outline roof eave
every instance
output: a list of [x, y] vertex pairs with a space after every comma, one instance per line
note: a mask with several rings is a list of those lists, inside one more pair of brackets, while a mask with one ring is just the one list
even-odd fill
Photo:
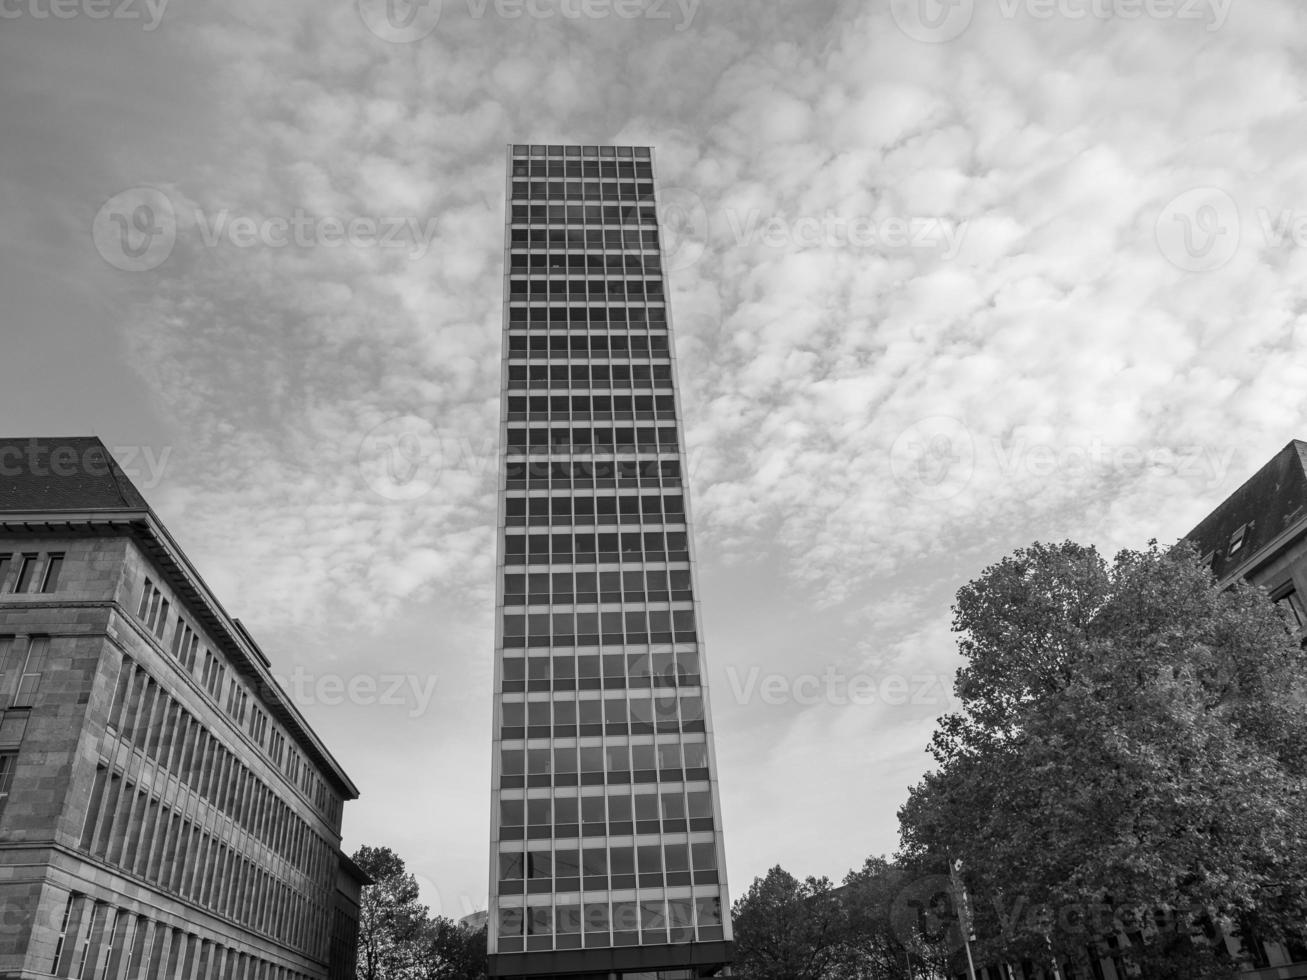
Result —
[[235, 653], [269, 696], [268, 705], [280, 722], [298, 736], [297, 740], [333, 778], [348, 799], [358, 799], [359, 790], [272, 676], [270, 661], [226, 611], [153, 510], [131, 508], [87, 511], [6, 512], [0, 516], [0, 532], [49, 534], [64, 530], [74, 533], [127, 533], [133, 535], [170, 578], [170, 583], [180, 596], [189, 600], [203, 624], [224, 643], [228, 653]]

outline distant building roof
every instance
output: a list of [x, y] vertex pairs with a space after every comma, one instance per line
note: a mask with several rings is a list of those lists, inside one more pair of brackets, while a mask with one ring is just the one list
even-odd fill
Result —
[[1294, 439], [1184, 537], [1204, 556], [1212, 554], [1212, 567], [1218, 581], [1226, 579], [1293, 524], [1307, 516], [1307, 442]]
[[77, 511], [111, 509], [122, 510], [148, 510], [148, 504], [100, 440], [94, 437], [50, 437], [46, 438], [0, 438], [0, 509], [10, 511]]

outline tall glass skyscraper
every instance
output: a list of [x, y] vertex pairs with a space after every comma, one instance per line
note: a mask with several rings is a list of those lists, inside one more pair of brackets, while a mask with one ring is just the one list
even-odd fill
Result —
[[508, 154], [499, 529], [489, 944], [492, 977], [667, 980], [718, 975], [730, 958], [731, 934], [714, 755], [685, 484], [684, 444], [679, 418], [652, 150], [647, 147], [512, 145]]

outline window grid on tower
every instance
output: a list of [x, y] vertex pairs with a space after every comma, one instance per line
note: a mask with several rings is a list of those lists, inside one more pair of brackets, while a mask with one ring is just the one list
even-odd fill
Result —
[[512, 146], [506, 240], [500, 554], [490, 939], [492, 955], [729, 939], [710, 725], [703, 679], [684, 484], [684, 442], [680, 431], [651, 151], [644, 147]]

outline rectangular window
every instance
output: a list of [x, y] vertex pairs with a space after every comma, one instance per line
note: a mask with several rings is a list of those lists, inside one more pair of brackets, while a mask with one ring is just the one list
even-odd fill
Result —
[[57, 589], [65, 555], [62, 552], [49, 555], [44, 575], [40, 589], [41, 593], [54, 593]]
[[52, 974], [57, 973], [62, 952], [65, 944], [67, 929], [74, 905], [74, 900], [78, 897], [76, 893], [70, 893], [66, 905], [62, 920], [50, 970]]
[[34, 702], [50, 638], [42, 636], [34, 636], [29, 639], [28, 648], [23, 667], [20, 673], [18, 688], [11, 703], [11, 707], [31, 707]]
[[13, 557], [11, 553], [0, 553], [0, 590], [4, 587]]
[[157, 638], [162, 640], [165, 633], [167, 623], [169, 618], [170, 604], [165, 598], [160, 603], [158, 615], [153, 625], [153, 630]]
[[18, 756], [18, 752], [0, 753], [0, 817], [2, 817], [12, 786]]
[[1244, 524], [1234, 531], [1229, 540], [1227, 555], [1232, 556], [1241, 550], [1244, 544], [1250, 525]]
[[23, 739], [30, 714], [28, 710], [15, 710], [11, 709], [0, 713], [0, 746], [9, 747], [17, 746]]
[[39, 554], [22, 554], [13, 590], [14, 593], [25, 593], [30, 589], [39, 558]]
[[1307, 611], [1304, 607], [1303, 601], [1293, 585], [1289, 585], [1274, 594], [1273, 600], [1277, 607], [1287, 612], [1296, 628], [1301, 629], [1307, 622]]

